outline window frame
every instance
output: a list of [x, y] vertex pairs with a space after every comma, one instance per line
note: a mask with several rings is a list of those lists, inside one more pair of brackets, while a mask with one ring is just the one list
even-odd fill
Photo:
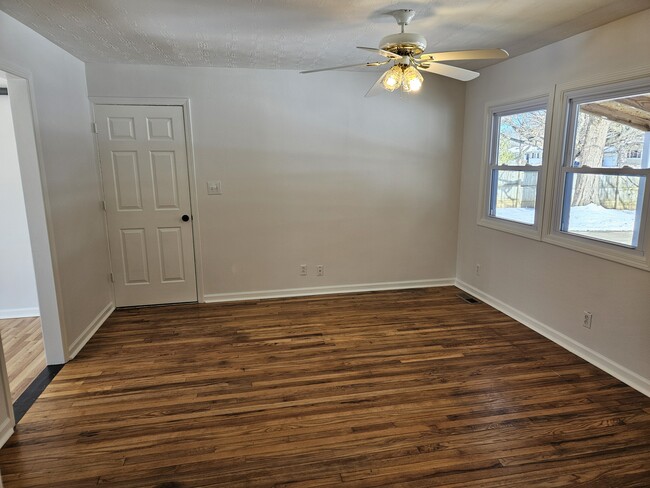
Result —
[[[546, 186], [550, 135], [552, 124], [552, 93], [543, 94], [513, 102], [505, 103], [491, 104], [486, 107], [486, 123], [484, 139], [485, 143], [479, 195], [480, 199], [478, 225], [541, 241], [542, 234], [544, 209], [544, 199]], [[500, 117], [533, 111], [546, 109], [546, 116], [541, 164], [520, 166], [498, 165], [498, 141], [500, 133]], [[491, 214], [494, 191], [496, 191], [493, 175], [499, 171], [513, 171], [536, 172], [538, 176], [535, 203], [535, 215], [533, 225], [501, 218]]]
[[[650, 77], [646, 76], [625, 79], [613, 78], [597, 80], [591, 84], [569, 84], [557, 87], [553, 111], [556, 115], [551, 134], [552, 149], [548, 189], [545, 196], [546, 206], [544, 219], [545, 227], [542, 240], [546, 242], [641, 269], [650, 270], [649, 251], [650, 240], [647, 231], [650, 226], [650, 169], [598, 167], [574, 167], [566, 163], [573, 157], [579, 105], [588, 101], [604, 100], [642, 93], [650, 93]], [[563, 215], [567, 193], [566, 186], [568, 173], [576, 174], [580, 173], [610, 175], [645, 176], [645, 185], [643, 189], [643, 200], [641, 206], [637, 208], [639, 223], [637, 243], [635, 248], [561, 230], [563, 225]]]

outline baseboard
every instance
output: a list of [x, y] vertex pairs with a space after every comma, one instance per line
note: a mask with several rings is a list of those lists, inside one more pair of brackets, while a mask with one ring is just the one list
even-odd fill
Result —
[[0, 426], [0, 447], [4, 446], [4, 445], [9, 439], [14, 432], [13, 424], [12, 419], [9, 417], [4, 420]]
[[455, 284], [455, 279], [451, 278], [445, 279], [435, 279], [410, 281], [388, 282], [365, 284], [342, 285], [318, 287], [294, 288], [289, 289], [269, 290], [214, 294], [208, 294], [204, 296], [204, 301], [208, 303], [238, 301], [293, 297], [348, 293], [355, 293], [373, 291], [407, 289], [446, 286], [450, 286]]
[[73, 359], [80, 351], [106, 320], [115, 309], [115, 304], [111, 302], [96, 316], [82, 333], [68, 348], [68, 360]]
[[0, 309], [0, 319], [15, 318], [32, 317], [36, 317], [40, 315], [39, 307], [33, 307], [31, 308], [5, 309]]
[[650, 380], [621, 365], [547, 325], [531, 317], [517, 309], [490, 295], [460, 280], [456, 280], [456, 286], [466, 292], [472, 295], [547, 338], [557, 344], [647, 396], [650, 397]]

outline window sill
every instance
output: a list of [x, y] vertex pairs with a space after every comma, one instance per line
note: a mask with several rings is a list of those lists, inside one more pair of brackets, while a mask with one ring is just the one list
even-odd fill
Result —
[[538, 227], [498, 218], [494, 217], [483, 217], [478, 220], [478, 225], [488, 228], [535, 240], [541, 240], [541, 233]]
[[558, 232], [553, 232], [543, 236], [542, 241], [579, 252], [622, 264], [644, 270], [650, 271], [650, 265], [647, 254], [640, 249], [629, 249], [613, 244], [608, 244], [604, 242], [592, 241], [586, 238]]

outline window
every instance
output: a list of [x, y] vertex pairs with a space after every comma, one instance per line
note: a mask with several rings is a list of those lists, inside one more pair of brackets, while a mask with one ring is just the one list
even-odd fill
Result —
[[569, 99], [565, 151], [561, 173], [562, 200], [559, 230], [564, 233], [629, 249], [639, 249], [645, 217], [643, 212], [647, 181], [650, 174], [650, 87], [644, 90], [631, 90], [603, 95], [599, 93]]
[[650, 269], [650, 244], [646, 230], [650, 217], [648, 212], [650, 196], [648, 189], [650, 177], [650, 77], [579, 88], [569, 85], [557, 88], [553, 131], [551, 160], [555, 168], [554, 184], [547, 193], [544, 241], [644, 269]]
[[489, 111], [490, 122], [489, 129], [487, 164], [487, 172], [485, 178], [483, 205], [479, 223], [486, 226], [508, 231], [521, 235], [539, 238], [539, 222], [541, 218], [540, 198], [542, 194], [546, 128], [548, 99], [545, 97], [510, 105], [495, 107]]
[[[650, 77], [632, 73], [625, 81], [604, 81], [600, 84], [582, 85], [571, 83], [557, 87], [551, 95], [488, 109], [485, 170], [482, 174], [478, 224], [484, 226], [543, 241], [650, 271], [650, 134]], [[549, 161], [553, 170], [553, 177], [545, 178]], [[548, 108], [551, 97], [554, 101], [553, 116]], [[550, 119], [553, 119], [552, 135], [548, 138]]]

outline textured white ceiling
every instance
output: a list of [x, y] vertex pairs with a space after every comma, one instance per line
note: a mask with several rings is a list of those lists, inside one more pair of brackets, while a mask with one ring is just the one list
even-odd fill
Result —
[[[414, 8], [418, 14], [407, 30], [425, 35], [431, 51], [499, 47], [517, 55], [650, 7], [650, 0], [441, 0], [423, 2], [316, 0], [0, 0], [1, 9], [84, 61], [91, 62], [132, 63], [190, 66], [210, 66], [283, 69], [308, 69], [361, 62], [375, 58], [355, 49], [358, 45], [375, 47], [384, 35], [399, 32], [392, 17], [382, 14], [397, 8]], [[461, 65], [477, 69], [491, 62], [481, 61]]]

